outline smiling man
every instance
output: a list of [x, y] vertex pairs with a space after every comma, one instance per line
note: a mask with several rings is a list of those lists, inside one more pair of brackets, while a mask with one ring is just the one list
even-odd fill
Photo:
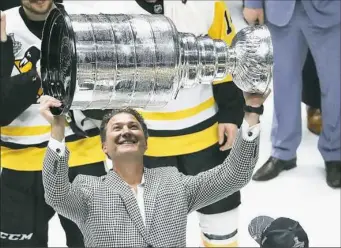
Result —
[[[212, 84], [203, 83], [196, 86], [183, 89], [178, 93], [176, 98], [169, 101], [167, 105], [156, 108], [139, 110], [146, 122], [149, 134], [148, 147], [144, 157], [145, 166], [149, 168], [157, 168], [161, 166], [173, 166], [186, 175], [196, 175], [201, 172], [209, 170], [222, 163], [230, 152], [238, 130], [243, 120], [243, 114], [244, 100], [242, 92], [234, 83], [231, 75], [227, 75], [224, 79], [216, 81]], [[124, 1], [97, 1], [95, 11], [99, 13], [125, 14], [164, 15], [172, 21], [179, 32], [193, 34], [197, 36], [208, 36], [213, 39], [221, 39], [230, 46], [236, 32], [226, 1], [216, 1], [176, 0], [172, 1], [156, 0], [144, 0]], [[238, 191], [233, 194], [215, 203], [197, 211], [200, 228], [199, 233], [202, 247], [238, 247], [241, 198], [241, 193]], [[93, 6], [93, 1], [83, 1], [81, 5]], [[134, 35], [128, 28], [127, 34]], [[95, 111], [86, 111], [88, 114]]]
[[[138, 112], [132, 109], [123, 109], [115, 111], [104, 117], [101, 126], [102, 150], [112, 160], [113, 168], [105, 176], [99, 177], [80, 175], [70, 184], [68, 176], [68, 162], [70, 154], [64, 143], [65, 121], [63, 116], [53, 116], [50, 111], [51, 107], [61, 107], [61, 102], [49, 96], [42, 96], [40, 100], [40, 111], [42, 115], [51, 125], [51, 135], [44, 161], [43, 174], [43, 180], [46, 202], [62, 215], [74, 221], [82, 232], [86, 247], [186, 247], [186, 237], [187, 215], [192, 212], [218, 201], [239, 190], [249, 182], [254, 168], [258, 159], [260, 126], [259, 121], [259, 114], [245, 112], [244, 121], [229, 156], [219, 165], [213, 169], [200, 173], [195, 176], [187, 176], [180, 172], [174, 167], [162, 167], [151, 169], [146, 168], [143, 160], [143, 156], [147, 149], [148, 132], [145, 122]], [[268, 95], [253, 95], [245, 94], [246, 104], [253, 107], [258, 107], [262, 105]]]

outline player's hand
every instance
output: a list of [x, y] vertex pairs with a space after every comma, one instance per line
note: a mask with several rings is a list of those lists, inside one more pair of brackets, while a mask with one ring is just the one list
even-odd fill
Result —
[[254, 9], [252, 8], [244, 8], [243, 10], [243, 14], [244, 18], [247, 22], [249, 25], [253, 25], [257, 24], [257, 23], [261, 25], [264, 24], [264, 12], [263, 8]]
[[[220, 149], [221, 151], [225, 151], [231, 149], [235, 139], [237, 135], [238, 129], [237, 125], [236, 125], [232, 123], [219, 123], [218, 125], [218, 129], [219, 145], [221, 145]], [[226, 143], [223, 145], [224, 140], [226, 134], [227, 139]]]
[[4, 12], [2, 10], [1, 12], [1, 21], [0, 19], [1, 25], [0, 24], [1, 28], [0, 33], [1, 42], [6, 42], [7, 40], [6, 24], [6, 16]]
[[38, 99], [38, 103], [40, 103], [40, 105], [39, 109], [40, 113], [50, 124], [57, 125], [65, 125], [65, 117], [63, 116], [54, 116], [51, 112], [50, 108], [56, 107], [60, 107], [62, 104], [60, 101], [50, 96], [44, 95]]

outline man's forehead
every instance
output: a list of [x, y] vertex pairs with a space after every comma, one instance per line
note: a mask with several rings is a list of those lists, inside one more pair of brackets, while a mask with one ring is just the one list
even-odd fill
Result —
[[138, 123], [137, 119], [131, 114], [127, 113], [119, 113], [115, 115], [110, 119], [110, 121], [109, 122], [113, 124], [124, 123], [124, 124], [127, 123]]

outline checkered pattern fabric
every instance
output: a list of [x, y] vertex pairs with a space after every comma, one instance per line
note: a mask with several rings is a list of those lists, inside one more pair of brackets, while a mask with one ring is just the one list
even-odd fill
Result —
[[186, 235], [187, 215], [191, 212], [218, 201], [239, 190], [249, 182], [258, 157], [259, 145], [259, 136], [252, 141], [245, 141], [240, 130], [229, 157], [220, 165], [210, 170], [194, 176], [186, 176], [180, 173], [173, 167], [166, 167], [154, 169], [144, 169], [145, 187], [144, 200], [146, 216], [146, 225], [144, 225], [135, 196], [127, 184], [113, 171], [109, 171], [107, 175], [100, 177], [78, 175], [72, 184], [68, 180], [68, 165], [69, 151], [66, 150], [65, 156], [61, 156], [55, 151], [49, 148], [45, 156], [43, 172], [43, 180], [46, 202], [62, 215], [72, 220], [78, 225], [84, 236], [86, 247], [186, 247]]

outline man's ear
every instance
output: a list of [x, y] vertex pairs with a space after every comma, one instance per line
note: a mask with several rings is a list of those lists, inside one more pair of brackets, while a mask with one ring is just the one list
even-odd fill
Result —
[[148, 140], [146, 140], [145, 143], [145, 150], [149, 149], [148, 148]]
[[102, 149], [105, 154], [107, 154], [107, 146], [105, 141], [103, 144], [102, 142]]
[[107, 146], [105, 142], [102, 144], [102, 149], [103, 151], [109, 159], [111, 159], [107, 152], [108, 148], [107, 150]]

